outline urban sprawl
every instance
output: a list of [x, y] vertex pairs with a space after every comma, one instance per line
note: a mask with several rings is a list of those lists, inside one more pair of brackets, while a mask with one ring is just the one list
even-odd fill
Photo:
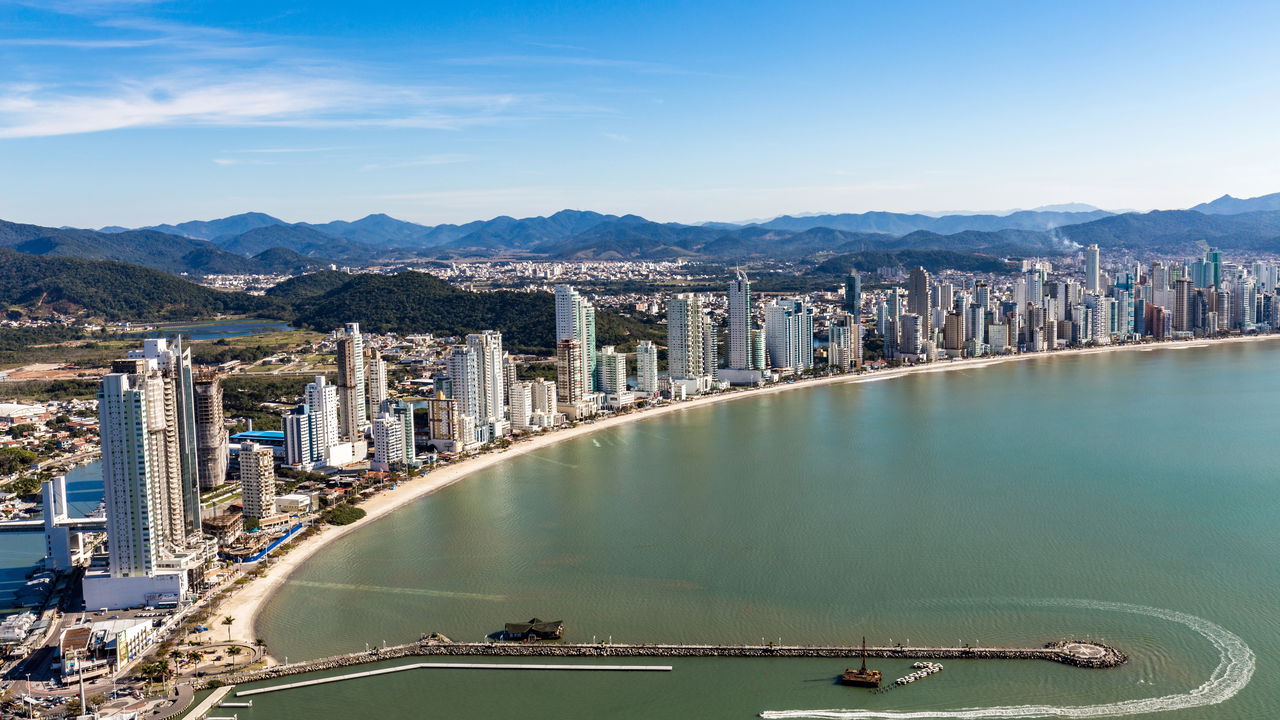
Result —
[[[336, 356], [336, 379], [317, 374], [294, 406], [282, 412], [281, 430], [229, 433], [221, 384], [226, 368], [198, 367], [181, 339], [151, 338], [113, 364], [98, 384], [96, 414], [105, 497], [99, 514], [72, 518], [64, 476], [44, 481], [41, 520], [21, 520], [46, 533], [45, 602], [32, 612], [11, 616], [0, 627], [0, 640], [9, 645], [9, 671], [52, 647], [45, 666], [55, 686], [128, 677], [133, 697], [177, 670], [155, 652], [208, 630], [209, 612], [255, 564], [283, 551], [317, 519], [336, 518], [382, 487], [555, 428], [712, 394], [794, 381], [804, 376], [872, 372], [888, 367], [1067, 349], [1280, 330], [1279, 265], [1272, 261], [1232, 264], [1213, 248], [1193, 262], [1105, 264], [1097, 246], [1088, 246], [1079, 261], [1022, 260], [1017, 271], [1004, 276], [910, 270], [901, 284], [889, 273], [851, 274], [836, 291], [757, 299], [746, 271], [735, 270], [724, 293], [689, 292], [637, 300], [649, 311], [666, 314], [666, 347], [641, 339], [630, 354], [596, 341], [596, 306], [617, 301], [585, 295], [568, 284], [555, 285], [554, 377], [522, 379], [522, 360], [505, 350], [500, 327], [446, 340], [362, 333], [357, 316], [327, 339]], [[32, 429], [13, 438], [59, 431], [74, 462], [91, 456], [93, 403], [74, 402], [52, 407], [4, 404], [0, 424]], [[471, 281], [480, 273], [450, 269], [453, 281]], [[40, 702], [30, 681], [24, 686], [27, 705]], [[523, 273], [558, 279], [529, 265]]]

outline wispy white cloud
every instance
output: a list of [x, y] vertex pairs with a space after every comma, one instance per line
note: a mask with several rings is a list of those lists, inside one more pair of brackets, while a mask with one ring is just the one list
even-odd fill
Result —
[[440, 88], [406, 88], [323, 78], [267, 74], [229, 82], [201, 77], [180, 76], [94, 89], [68, 89], [27, 84], [0, 87], [0, 138], [40, 137], [145, 127], [191, 126], [374, 127], [452, 129], [497, 121], [498, 117], [520, 103], [522, 98], [509, 94], [485, 95]]
[[480, 67], [574, 66], [579, 67], [612, 68], [651, 74], [690, 74], [689, 71], [664, 63], [582, 56], [556, 55], [490, 55], [484, 56], [447, 58], [444, 62], [450, 65]]
[[0, 5], [8, 4], [29, 7], [61, 14], [72, 15], [94, 15], [126, 9], [159, 4], [165, 0], [6, 0], [0, 1]]
[[340, 151], [353, 149], [355, 146], [331, 146], [327, 147], [304, 147], [282, 148], [262, 148], [242, 149], [224, 150], [223, 153], [230, 154], [273, 154], [296, 153], [311, 153]]
[[[326, 129], [363, 127], [452, 130], [512, 121], [604, 115], [615, 111], [585, 103], [576, 97], [519, 92], [479, 92], [453, 83], [434, 85], [416, 78], [406, 82], [390, 68], [337, 60], [323, 49], [295, 47], [292, 38], [177, 22], [156, 17], [144, 7], [162, 0], [16, 0], [24, 4], [78, 17], [66, 23], [64, 35], [0, 38], [0, 47], [72, 49], [103, 53], [101, 62], [35, 76], [42, 82], [4, 85], [0, 79], [0, 139], [55, 136], [149, 127], [256, 126]], [[639, 72], [678, 72], [663, 64], [571, 56], [534, 56], [459, 57], [446, 65], [560, 64], [623, 68]], [[400, 165], [436, 163], [407, 161]]]
[[473, 160], [474, 156], [457, 153], [440, 153], [408, 160], [385, 163], [370, 163], [361, 167], [361, 171], [368, 171], [410, 167], [443, 165], [467, 162]]
[[627, 143], [631, 142], [631, 138], [628, 136], [623, 134], [608, 132], [602, 132], [601, 136], [607, 139], [622, 143]]
[[222, 166], [252, 165], [256, 166], [271, 165], [279, 164], [277, 162], [251, 158], [232, 158], [221, 157], [213, 159], [213, 163]]

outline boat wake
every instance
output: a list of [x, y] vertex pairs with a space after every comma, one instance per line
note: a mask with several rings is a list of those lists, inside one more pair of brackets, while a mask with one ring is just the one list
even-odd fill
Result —
[[1061, 600], [1034, 603], [1038, 605], [1071, 607], [1145, 615], [1184, 625], [1207, 639], [1220, 653], [1219, 662], [1210, 677], [1200, 686], [1186, 693], [1092, 705], [1075, 706], [1028, 705], [903, 712], [857, 709], [791, 710], [762, 712], [759, 717], [773, 719], [810, 718], [821, 720], [849, 720], [882, 719], [898, 720], [1012, 718], [1100, 718], [1173, 711], [1219, 704], [1234, 696], [1250, 682], [1256, 666], [1255, 654], [1241, 638], [1220, 626], [1198, 617], [1177, 611], [1130, 604], [1081, 600]]

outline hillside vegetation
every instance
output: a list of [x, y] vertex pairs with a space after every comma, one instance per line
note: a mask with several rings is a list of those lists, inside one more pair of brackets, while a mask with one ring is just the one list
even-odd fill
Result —
[[[301, 299], [297, 302], [295, 324], [324, 332], [348, 322], [360, 322], [363, 329], [371, 332], [422, 333], [429, 332], [441, 336], [457, 336], [489, 329], [499, 329], [504, 333], [504, 346], [515, 351], [549, 353], [554, 351], [555, 323], [554, 302], [551, 294], [506, 291], [478, 293], [461, 290], [429, 274], [407, 271], [392, 275], [363, 274], [351, 276], [348, 282], [325, 293]], [[638, 319], [602, 311], [597, 311], [597, 338], [600, 345], [612, 344], [630, 348], [638, 340], [664, 338], [664, 331]]]
[[154, 320], [203, 318], [218, 314], [260, 313], [278, 311], [279, 302], [242, 293], [217, 291], [157, 270], [113, 261], [97, 261], [65, 257], [44, 257], [0, 249], [0, 303], [9, 308], [22, 308], [26, 313], [37, 314], [49, 309], [66, 315], [81, 312], [110, 321], [127, 320]]

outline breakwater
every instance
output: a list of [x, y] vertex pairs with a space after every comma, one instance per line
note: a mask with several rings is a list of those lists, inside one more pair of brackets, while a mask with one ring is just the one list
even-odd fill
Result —
[[[408, 657], [556, 657], [619, 658], [644, 657], [849, 658], [860, 657], [865, 649], [859, 646], [688, 644], [536, 643], [501, 642], [469, 643], [453, 642], [441, 635], [430, 635], [418, 642], [242, 672], [195, 682], [196, 689], [208, 687], [209, 683], [239, 684]], [[1127, 661], [1127, 656], [1116, 648], [1092, 641], [1066, 640], [1051, 642], [1040, 648], [868, 646], [865, 651], [867, 657], [935, 660], [986, 659], [1047, 660], [1084, 668], [1115, 667]]]

